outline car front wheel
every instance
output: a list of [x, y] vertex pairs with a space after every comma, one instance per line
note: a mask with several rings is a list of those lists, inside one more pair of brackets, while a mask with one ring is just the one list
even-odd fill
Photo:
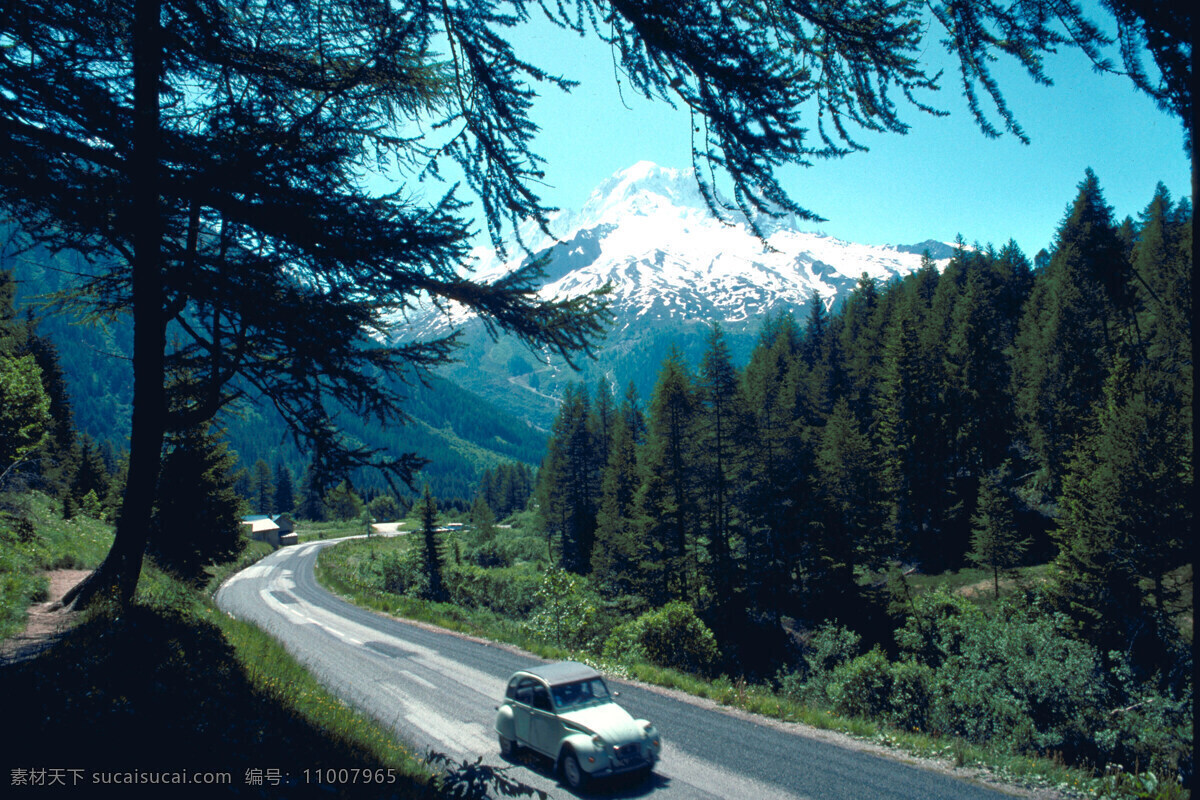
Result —
[[517, 746], [515, 742], [499, 734], [499, 747], [501, 755], [506, 758], [510, 758], [516, 755]]
[[571, 789], [576, 790], [580, 789], [585, 785], [588, 776], [582, 769], [576, 756], [573, 751], [568, 750], [563, 756], [562, 763], [562, 770], [563, 776], [567, 784]]

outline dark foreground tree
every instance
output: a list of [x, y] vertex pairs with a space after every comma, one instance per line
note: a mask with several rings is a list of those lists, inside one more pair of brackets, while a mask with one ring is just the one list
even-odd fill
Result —
[[[549, 301], [536, 296], [541, 267], [533, 264], [488, 285], [471, 279], [467, 269], [473, 217], [455, 190], [424, 195], [422, 182], [453, 160], [482, 207], [478, 217], [498, 245], [507, 226], [531, 218], [546, 228], [548, 213], [532, 187], [543, 177], [529, 118], [534, 82], [569, 85], [516, 58], [504, 32], [532, 12], [522, 0], [447, 0], [439, 4], [343, 0], [296, 3], [171, 0], [30, 0], [0, 3], [0, 202], [35, 244], [83, 253], [96, 271], [76, 298], [95, 314], [131, 313], [134, 331], [134, 388], [128, 479], [111, 556], [80, 590], [85, 597], [109, 586], [123, 602], [132, 598], [145, 548], [165, 432], [193, 427], [244, 396], [266, 398], [310, 445], [333, 485], [354, 467], [372, 464], [408, 480], [421, 459], [371, 453], [337, 432], [336, 408], [385, 422], [402, 419], [399, 394], [379, 377], [432, 367], [451, 356], [453, 340], [404, 341], [404, 314], [422, 301], [463, 304], [490, 326], [567, 357], [586, 351], [604, 321], [601, 296]], [[924, 3], [660, 2], [653, 0], [573, 0], [546, 10], [558, 24], [605, 38], [635, 90], [683, 104], [693, 115], [696, 160], [721, 167], [732, 180], [732, 211], [815, 216], [789, 199], [774, 176], [777, 165], [863, 149], [853, 138], [861, 130], [905, 131], [896, 96], [929, 110], [919, 95], [937, 84], [918, 60], [925, 46]], [[1024, 139], [987, 66], [998, 52], [1013, 56], [1035, 80], [1044, 81], [1042, 56], [1058, 47], [1079, 45], [1099, 59], [1103, 39], [1072, 1], [1005, 6], [957, 0], [932, 7], [962, 65], [962, 82], [974, 115], [987, 134], [997, 133], [979, 96], [980, 87], [1006, 129]], [[1178, 20], [1121, 4], [1122, 43], [1149, 41], [1160, 66], [1188, 42], [1175, 35]], [[386, 173], [399, 189], [388, 196], [370, 192], [363, 175]], [[1175, 110], [1186, 107], [1148, 78], [1138, 83]], [[799, 109], [815, 101], [817, 139], [811, 143]], [[1164, 81], [1190, 104], [1189, 84], [1171, 68]], [[168, 376], [190, 376], [167, 398]], [[715, 208], [714, 186], [700, 183]]]

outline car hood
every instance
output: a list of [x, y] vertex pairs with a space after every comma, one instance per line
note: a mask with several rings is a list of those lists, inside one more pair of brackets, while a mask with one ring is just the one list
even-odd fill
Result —
[[642, 735], [642, 729], [625, 709], [612, 702], [567, 712], [560, 715], [561, 719], [594, 734], [599, 734], [608, 744], [619, 744], [639, 740]]

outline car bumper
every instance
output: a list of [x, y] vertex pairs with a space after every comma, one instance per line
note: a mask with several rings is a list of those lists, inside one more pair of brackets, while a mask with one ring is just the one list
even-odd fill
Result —
[[[653, 768], [658, 761], [658, 753], [648, 748], [640, 755], [635, 757], [622, 759], [618, 761], [607, 757], [602, 763], [599, 758], [596, 763], [581, 763], [581, 767], [593, 778], [614, 776]], [[589, 770], [589, 766], [594, 768]]]

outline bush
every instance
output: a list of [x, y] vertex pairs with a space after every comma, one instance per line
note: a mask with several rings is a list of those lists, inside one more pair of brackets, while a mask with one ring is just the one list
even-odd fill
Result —
[[1065, 634], [1065, 619], [1036, 608], [1020, 610], [1004, 605], [993, 618], [978, 613], [936, 670], [933, 726], [979, 743], [995, 742], [1017, 752], [1060, 752], [1072, 760], [1096, 757], [1093, 733], [1103, 727], [1099, 712], [1105, 703], [1105, 682], [1099, 657], [1092, 647]]
[[428, 577], [424, 568], [423, 550], [417, 546], [401, 551], [394, 551], [384, 554], [381, 558], [380, 570], [383, 588], [386, 592], [414, 597], [422, 597], [428, 588]]
[[855, 657], [860, 647], [861, 637], [853, 631], [837, 624], [827, 621], [812, 635], [807, 643], [800, 669], [779, 677], [780, 691], [794, 701], [820, 707], [828, 706], [830, 698], [827, 689], [834, 671]]
[[618, 626], [605, 642], [604, 655], [609, 658], [625, 660], [644, 660], [659, 666], [708, 675], [719, 657], [720, 652], [712, 632], [696, 615], [691, 606], [680, 601], [672, 601], [659, 609], [643, 614], [636, 619]]
[[901, 729], [919, 731], [928, 729], [930, 711], [933, 699], [934, 672], [929, 666], [911, 659], [906, 659], [891, 665], [892, 681], [892, 690], [889, 702], [890, 708], [886, 716], [888, 722]]
[[446, 586], [451, 602], [464, 607], [486, 609], [514, 619], [527, 618], [536, 606], [535, 596], [542, 583], [542, 575], [527, 567], [515, 567], [486, 569], [470, 564], [464, 564], [447, 570], [445, 577]]
[[595, 649], [604, 636], [600, 629], [601, 619], [597, 609], [598, 600], [577, 577], [562, 569], [552, 568], [545, 573], [542, 583], [533, 595], [535, 611], [526, 623], [527, 629], [539, 638], [551, 644], [570, 649]]
[[840, 665], [831, 672], [826, 687], [826, 693], [835, 712], [840, 715], [870, 718], [882, 718], [891, 711], [894, 678], [891, 665], [886, 656], [880, 649], [874, 648], [867, 653]]

